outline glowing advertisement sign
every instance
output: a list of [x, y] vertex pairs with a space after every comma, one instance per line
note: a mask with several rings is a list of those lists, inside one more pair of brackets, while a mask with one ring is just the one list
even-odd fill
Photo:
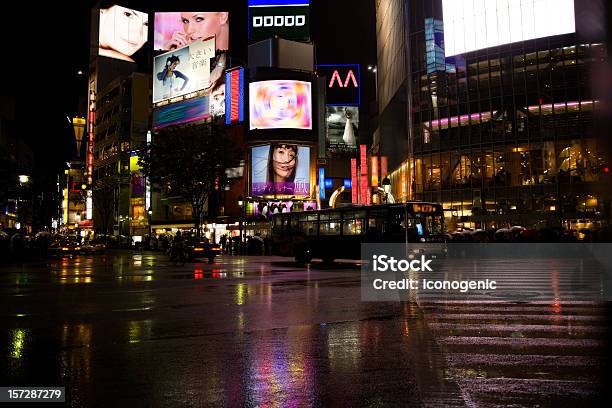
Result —
[[178, 49], [190, 44], [206, 38], [215, 37], [216, 46], [216, 50], [227, 51], [229, 48], [229, 12], [209, 12], [156, 12], [154, 17], [155, 21], [154, 28], [154, 49], [164, 51]]
[[98, 54], [101, 56], [134, 62], [132, 55], [142, 48], [148, 39], [148, 14], [132, 9], [116, 5], [100, 10], [98, 48]]
[[352, 106], [326, 106], [326, 148], [328, 153], [332, 156], [354, 156], [357, 146], [357, 141], [359, 122], [359, 108]]
[[444, 45], [446, 57], [452, 56], [491, 47], [518, 42], [575, 32], [574, 0], [500, 0], [494, 1], [476, 0], [443, 0]]
[[370, 160], [371, 162], [371, 185], [375, 187], [377, 187], [379, 183], [378, 164], [379, 164], [377, 156], [371, 156]]
[[249, 39], [255, 41], [276, 37], [292, 40], [309, 40], [310, 36], [309, 24], [310, 25], [309, 1], [289, 0], [263, 0], [261, 1], [249, 1], [249, 24], [248, 28], [249, 34]]
[[387, 171], [388, 165], [387, 167], [388, 160], [386, 156], [381, 156], [380, 161], [381, 175], [382, 177], [386, 177], [388, 174], [388, 169]]
[[362, 144], [361, 146], [360, 144], [360, 174], [363, 175], [367, 175], [367, 146]]
[[205, 89], [211, 87], [211, 74], [210, 63], [211, 59], [215, 57], [215, 44], [214, 37], [188, 45], [182, 48], [159, 55], [154, 58], [153, 87], [153, 102], [155, 103], [164, 100], [185, 95], [192, 92]]
[[316, 69], [320, 75], [326, 77], [326, 106], [358, 106], [360, 103], [360, 64], [332, 64], [330, 65], [324, 64], [322, 65], [316, 65]]
[[358, 178], [357, 173], [357, 159], [355, 158], [351, 158], [351, 189], [352, 187], [351, 196], [351, 202], [354, 204], [358, 203], [358, 194], [359, 186], [357, 178]]
[[209, 105], [209, 95], [194, 98], [163, 106], [153, 111], [153, 130], [158, 130], [168, 126], [184, 124], [200, 120], [206, 120], [210, 118]]
[[88, 120], [89, 120], [88, 124], [89, 128], [88, 136], [87, 157], [87, 179], [90, 186], [93, 184], [93, 166], [94, 150], [93, 152], [94, 144], [94, 125], [95, 115], [94, 111], [90, 111]]
[[278, 195], [284, 195], [304, 197], [310, 196], [310, 147], [279, 143], [253, 147], [251, 151], [251, 178], [252, 182], [251, 191], [253, 196]]
[[370, 205], [370, 199], [368, 179], [368, 171], [367, 150], [367, 146], [362, 144], [360, 147], [360, 202], [361, 204]]
[[238, 122], [244, 121], [244, 68], [239, 68], [226, 72], [225, 109], [226, 123], [227, 125]]
[[312, 102], [311, 83], [302, 81], [290, 80], [271, 80], [267, 81], [249, 83], [250, 129], [301, 129], [312, 130]]
[[325, 198], [325, 191], [326, 185], [325, 174], [325, 170], [323, 167], [319, 168], [319, 194], [321, 199], [324, 200]]
[[[209, 99], [209, 112], [212, 117], [221, 117], [225, 116], [226, 108], [226, 91], [225, 80], [211, 91]], [[225, 76], [222, 77], [225, 79]]]

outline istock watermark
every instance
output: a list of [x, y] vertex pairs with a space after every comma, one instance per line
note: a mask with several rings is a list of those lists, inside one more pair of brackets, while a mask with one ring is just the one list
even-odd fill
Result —
[[362, 244], [361, 292], [363, 301], [391, 301], [466, 300], [470, 299], [482, 301], [542, 301], [555, 303], [565, 301], [594, 301], [611, 300], [612, 245], [608, 244], [459, 244], [428, 243], [410, 244], [377, 244]]
[[430, 264], [434, 259], [427, 259], [425, 255], [421, 255], [420, 259], [405, 259], [397, 260], [395, 257], [386, 255], [373, 255], [373, 270], [376, 272], [385, 272], [389, 271], [398, 272], [396, 271], [406, 272], [410, 270], [418, 272], [421, 271], [432, 271]]

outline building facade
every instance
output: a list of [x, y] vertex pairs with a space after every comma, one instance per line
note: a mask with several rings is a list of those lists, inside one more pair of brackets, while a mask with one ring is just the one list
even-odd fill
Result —
[[[8, 228], [22, 229], [27, 232], [31, 232], [34, 218], [33, 209], [34, 198], [32, 186], [33, 182], [32, 178], [35, 160], [33, 151], [20, 136], [20, 125], [15, 119], [14, 112], [3, 112], [0, 116], [0, 230]], [[6, 101], [8, 107], [11, 101]]]
[[442, 202], [450, 229], [473, 228], [498, 228], [511, 225], [521, 225], [535, 228], [557, 226], [575, 229], [606, 226], [611, 217], [609, 181], [609, 143], [605, 134], [597, 125], [602, 105], [593, 84], [595, 72], [608, 58], [603, 27], [600, 1], [587, 1], [574, 5], [572, 1], [562, 1], [549, 8], [547, 0], [484, 2], [477, 10], [470, 6], [475, 2], [378, 0], [377, 21], [381, 154], [388, 156], [392, 189], [396, 198]]
[[129, 237], [146, 235], [148, 231], [148, 210], [145, 204], [146, 183], [139, 170], [137, 151], [146, 141], [149, 128], [150, 106], [150, 75], [134, 72], [132, 75], [117, 78], [97, 93], [94, 133], [94, 160], [93, 189], [94, 225], [99, 232]]

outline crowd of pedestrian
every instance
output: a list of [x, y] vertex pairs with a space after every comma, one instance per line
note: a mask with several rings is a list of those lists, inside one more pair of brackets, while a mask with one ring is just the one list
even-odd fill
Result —
[[531, 229], [520, 226], [511, 226], [513, 227], [494, 229], [465, 229], [461, 231], [455, 231], [447, 234], [447, 242], [464, 242], [487, 243], [491, 242], [512, 243], [536, 243], [540, 242], [545, 243], [582, 242], [612, 242], [612, 228], [587, 229], [573, 230], [564, 229], [560, 227], [556, 228]]
[[219, 242], [220, 245], [224, 254], [235, 255], [251, 255], [255, 256], [260, 255], [271, 255], [271, 239], [266, 235], [262, 236], [261, 233], [256, 233], [251, 236], [245, 236], [241, 243], [240, 236], [229, 236], [225, 234], [220, 237]]
[[52, 234], [46, 231], [42, 231], [34, 235], [28, 234], [21, 230], [11, 229], [6, 230], [0, 230], [0, 263], [6, 263], [15, 261], [36, 260], [42, 260], [46, 259], [48, 250], [52, 241]]

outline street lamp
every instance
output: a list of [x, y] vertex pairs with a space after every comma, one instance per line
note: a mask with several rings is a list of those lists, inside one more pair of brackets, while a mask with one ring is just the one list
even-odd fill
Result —
[[377, 66], [375, 65], [368, 65], [368, 71], [374, 73], [375, 79], [375, 87], [376, 101], [378, 101], [378, 85], [377, 70]]
[[241, 194], [238, 198], [238, 205], [240, 208], [239, 229], [239, 239], [240, 237], [239, 244], [239, 253], [241, 252], [243, 239], [243, 216], [244, 200]]
[[391, 188], [391, 184], [390, 180], [388, 176], [387, 176], [383, 179], [382, 184], [385, 194], [385, 202], [387, 205], [388, 201], [388, 195], [390, 192]]
[[120, 239], [123, 234], [123, 224], [124, 220], [122, 215], [120, 215], [119, 218], [119, 233]]

